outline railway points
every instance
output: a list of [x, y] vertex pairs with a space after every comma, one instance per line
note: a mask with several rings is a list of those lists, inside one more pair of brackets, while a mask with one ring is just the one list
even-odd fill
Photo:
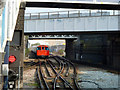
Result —
[[[67, 61], [65, 58], [58, 56], [53, 56], [47, 59], [39, 59], [38, 62], [40, 63], [37, 63], [35, 68], [33, 68], [35, 71], [36, 69], [36, 75], [35, 72], [31, 74], [35, 74], [35, 76], [34, 76], [37, 80], [38, 81], [34, 83], [38, 83], [36, 88], [35, 86], [33, 89], [37, 89], [38, 88], [50, 90], [64, 89], [80, 90], [81, 89], [91, 89], [104, 90], [106, 88], [118, 88], [118, 82], [119, 74], [117, 73], [112, 73], [107, 71], [109, 70], [106, 70], [99, 68], [89, 66], [73, 63], [71, 61]], [[66, 76], [66, 72], [70, 73]], [[69, 71], [67, 71], [68, 69], [69, 68], [70, 68]], [[68, 66], [67, 64], [69, 64], [69, 67]], [[111, 81], [111, 83], [108, 82]], [[110, 79], [107, 78], [109, 77]], [[32, 70], [32, 68], [30, 69]], [[103, 77], [102, 75], [103, 73]]]

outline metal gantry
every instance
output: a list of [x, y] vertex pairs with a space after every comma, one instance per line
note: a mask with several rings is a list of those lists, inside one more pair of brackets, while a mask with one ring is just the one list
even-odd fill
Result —
[[77, 36], [75, 35], [29, 35], [29, 40], [42, 39], [77, 39]]

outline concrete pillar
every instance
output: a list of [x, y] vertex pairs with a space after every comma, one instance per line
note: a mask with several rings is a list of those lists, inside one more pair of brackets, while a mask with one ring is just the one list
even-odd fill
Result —
[[74, 40], [72, 39], [66, 39], [66, 49], [65, 50], [66, 54], [66, 58], [70, 60], [75, 60], [75, 54], [74, 50], [75, 52], [74, 47]]
[[75, 60], [79, 61], [80, 59], [80, 36], [79, 35], [75, 36], [78, 38], [75, 40], [74, 41], [75, 45], [74, 43], [75, 55]]
[[120, 34], [111, 35], [113, 34], [109, 35], [109, 46], [107, 50], [107, 64], [108, 66], [120, 71], [120, 64], [119, 66], [120, 60]]
[[4, 57], [5, 53], [4, 52], [0, 52], [0, 90], [2, 90], [3, 86], [3, 78], [1, 70], [2, 70], [1, 67], [2, 67], [2, 63], [4, 63]]

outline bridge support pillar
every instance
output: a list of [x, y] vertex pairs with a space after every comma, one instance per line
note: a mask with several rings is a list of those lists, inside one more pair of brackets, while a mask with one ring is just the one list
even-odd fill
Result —
[[4, 64], [4, 58], [5, 52], [0, 52], [0, 90], [2, 90], [3, 86], [3, 76], [1, 71], [2, 69], [1, 70], [2, 64], [3, 62]]
[[74, 47], [74, 40], [72, 39], [66, 39], [66, 49], [65, 50], [66, 54], [66, 58], [70, 60], [74, 60], [75, 58], [75, 54], [74, 50], [75, 52]]

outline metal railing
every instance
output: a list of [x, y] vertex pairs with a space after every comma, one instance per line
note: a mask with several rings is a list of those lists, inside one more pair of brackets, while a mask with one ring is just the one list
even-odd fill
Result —
[[94, 16], [109, 16], [116, 15], [120, 15], [119, 11], [117, 10], [73, 10], [75, 11], [71, 10], [69, 11], [61, 11], [51, 12], [47, 12], [33, 13], [26, 13], [25, 15], [25, 19], [51, 19], [64, 18], [79, 17], [84, 17], [89, 16], [87, 17]]

